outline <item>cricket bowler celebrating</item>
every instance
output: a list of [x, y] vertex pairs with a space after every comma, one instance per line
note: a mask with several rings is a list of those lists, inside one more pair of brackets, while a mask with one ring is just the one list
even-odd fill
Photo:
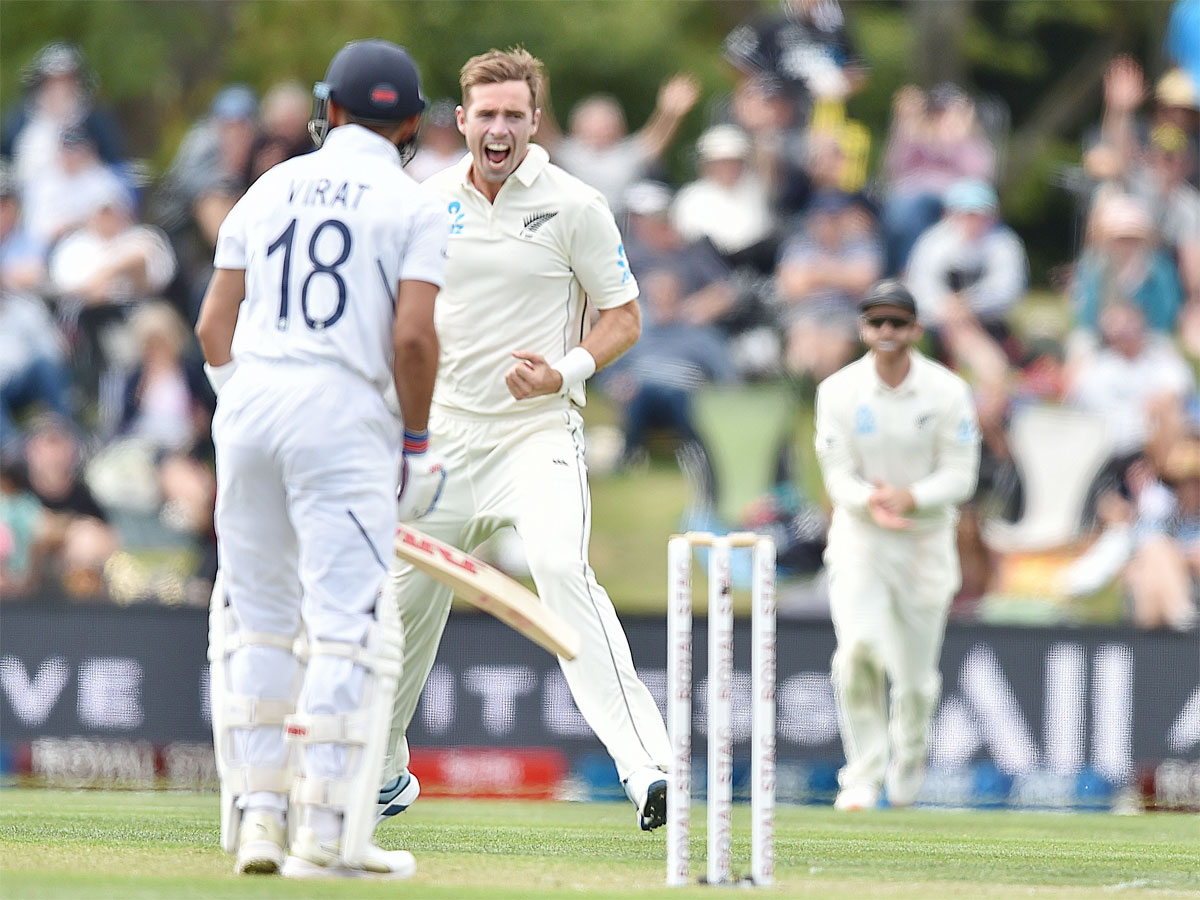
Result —
[[[370, 841], [401, 652], [398, 621], [391, 605], [380, 602], [397, 514], [396, 473], [401, 470], [399, 426], [383, 397], [394, 383], [406, 431], [399, 510], [417, 516], [434, 504], [445, 470], [409, 444], [423, 442], [439, 352], [432, 311], [444, 272], [445, 225], [440, 204], [402, 171], [401, 155], [413, 142], [425, 104], [416, 67], [405, 49], [384, 40], [347, 43], [334, 57], [317, 87], [312, 133], [319, 150], [282, 163], [263, 174], [231, 211], [219, 230], [215, 267], [196, 328], [219, 399], [213, 424], [217, 477], [216, 526], [222, 568], [209, 625], [213, 724], [222, 795], [222, 846], [237, 856], [236, 871], [298, 877], [406, 878], [416, 866], [407, 850], [384, 851]], [[306, 668], [292, 646], [304, 626]]]
[[[838, 810], [875, 808], [885, 783], [890, 806], [907, 806], [916, 799], [925, 776], [928, 730], [940, 693], [939, 659], [949, 605], [961, 582], [955, 535], [958, 505], [970, 497], [977, 479], [979, 435], [970, 389], [962, 379], [912, 348], [922, 334], [912, 294], [895, 280], [876, 283], [860, 304], [860, 336], [871, 352], [822, 381], [816, 396], [816, 448], [833, 512], [825, 555], [837, 648], [832, 660], [832, 674], [846, 763], [839, 773]], [[885, 680], [890, 684], [890, 731]]]
[[[583, 647], [576, 659], [559, 661], [579, 710], [611, 754], [644, 831], [665, 822], [669, 743], [659, 709], [636, 673], [625, 634], [610, 600], [588, 562], [590, 495], [584, 459], [582, 407], [585, 379], [627, 350], [640, 336], [639, 290], [625, 259], [621, 237], [602, 194], [550, 163], [546, 150], [530, 142], [541, 118], [542, 63], [522, 49], [486, 52], [469, 60], [461, 70], [462, 103], [456, 117], [470, 151], [463, 161], [423, 182], [440, 196], [449, 231], [446, 283], [438, 299], [435, 319], [442, 353], [431, 414], [431, 439], [452, 473], [436, 509], [418, 523], [421, 531], [468, 551], [504, 525], [512, 524], [523, 540], [539, 598], [580, 632]], [[380, 794], [380, 818], [401, 811], [416, 798], [420, 786], [407, 770], [408, 746], [404, 736], [432, 665], [451, 606], [451, 590], [403, 564], [396, 564], [391, 591], [398, 599], [405, 641], [405, 666], [397, 696], [388, 782]]]

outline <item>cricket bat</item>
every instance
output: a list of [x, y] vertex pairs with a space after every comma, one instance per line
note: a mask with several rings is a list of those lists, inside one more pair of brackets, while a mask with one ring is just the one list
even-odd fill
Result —
[[555, 612], [543, 604], [536, 594], [491, 566], [463, 551], [404, 524], [399, 524], [396, 531], [395, 554], [432, 578], [452, 588], [459, 597], [503, 622], [552, 653], [569, 660], [576, 657], [580, 648], [580, 637], [576, 629]]

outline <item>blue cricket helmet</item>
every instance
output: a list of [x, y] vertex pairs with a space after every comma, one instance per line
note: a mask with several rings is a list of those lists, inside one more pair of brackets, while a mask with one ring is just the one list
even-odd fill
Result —
[[308, 130], [319, 148], [328, 130], [328, 102], [333, 101], [359, 120], [371, 124], [396, 123], [423, 112], [426, 105], [416, 64], [406, 49], [390, 41], [375, 38], [350, 42], [341, 48], [330, 62], [324, 80], [313, 85], [314, 111]]

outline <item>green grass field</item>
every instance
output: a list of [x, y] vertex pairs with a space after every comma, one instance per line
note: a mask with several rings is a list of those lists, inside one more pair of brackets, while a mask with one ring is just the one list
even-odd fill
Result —
[[[380, 833], [383, 846], [408, 848], [417, 856], [419, 869], [412, 880], [400, 883], [288, 882], [272, 876], [234, 877], [230, 860], [217, 847], [217, 799], [206, 794], [6, 790], [0, 792], [0, 897], [135, 900], [154, 898], [435, 898], [516, 900], [558, 898], [697, 898], [723, 895], [724, 889], [664, 887], [664, 830], [646, 834], [635, 830], [631, 807], [622, 803], [523, 803], [424, 799]], [[754, 895], [799, 898], [1012, 898], [1178, 897], [1200, 895], [1200, 819], [1168, 814], [1135, 817], [914, 810], [845, 815], [824, 807], [782, 806], [777, 820], [777, 885]], [[748, 807], [738, 806], [735, 817], [735, 865], [749, 867]], [[703, 871], [703, 809], [694, 808], [693, 870]]]

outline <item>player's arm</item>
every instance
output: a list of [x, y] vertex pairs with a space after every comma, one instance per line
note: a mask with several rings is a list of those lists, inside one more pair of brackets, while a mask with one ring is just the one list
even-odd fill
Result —
[[641, 333], [641, 314], [638, 302], [634, 299], [622, 305], [600, 311], [592, 329], [579, 346], [571, 350], [560, 360], [552, 365], [540, 354], [525, 350], [516, 350], [511, 353], [517, 361], [504, 377], [506, 385], [517, 400], [558, 393], [588, 378], [596, 371], [615, 360], [634, 345]]
[[426, 431], [428, 424], [429, 411], [438, 364], [439, 344], [434, 325], [434, 308], [439, 286], [428, 282], [413, 280], [402, 280], [399, 285], [393, 334], [394, 360], [394, 379], [403, 422], [407, 431]]
[[203, 299], [195, 329], [205, 360], [205, 370], [215, 392], [219, 393], [222, 386], [232, 376], [234, 363], [231, 352], [232, 343], [241, 303], [245, 295], [245, 269], [217, 268], [214, 273]]
[[960, 383], [951, 402], [941, 417], [936, 437], [936, 467], [933, 472], [913, 483], [908, 489], [915, 508], [921, 509], [950, 504], [961, 504], [970, 498], [976, 485], [980, 452], [980, 434], [970, 390], [965, 383]]
[[815, 446], [827, 494], [834, 505], [862, 513], [867, 512], [873, 487], [858, 474], [851, 446], [851, 430], [840, 413], [840, 407], [847, 405], [844, 399], [831, 396], [826, 384], [821, 384], [817, 390], [815, 417]]
[[446, 470], [441, 457], [430, 445], [428, 429], [429, 411], [438, 364], [439, 344], [434, 325], [434, 304], [440, 286], [411, 278], [399, 282], [393, 338], [395, 359], [393, 375], [404, 427], [402, 461], [397, 496], [397, 514], [400, 521], [419, 519], [431, 512], [437, 504], [446, 480]]
[[248, 198], [253, 189], [237, 203], [220, 225], [214, 257], [214, 273], [203, 299], [195, 330], [205, 358], [205, 373], [217, 394], [233, 375], [236, 362], [232, 357], [231, 349], [241, 303], [245, 297], [246, 289], [247, 233], [246, 210], [254, 202]]

